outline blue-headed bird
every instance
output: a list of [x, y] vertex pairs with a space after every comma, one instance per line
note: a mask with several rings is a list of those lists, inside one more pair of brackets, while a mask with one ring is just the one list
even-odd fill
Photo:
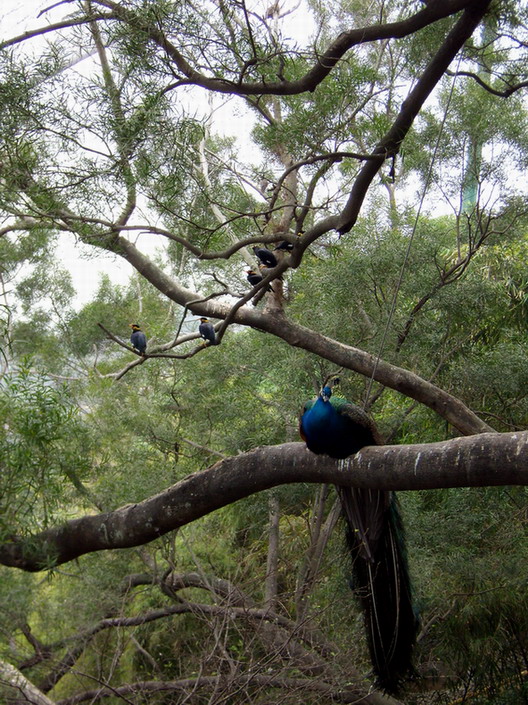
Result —
[[[352, 586], [363, 610], [371, 660], [378, 686], [387, 692], [397, 694], [404, 680], [413, 673], [411, 658], [419, 623], [413, 604], [402, 522], [396, 495], [390, 491], [337, 486], [346, 525], [346, 538], [352, 561]], [[333, 387], [340, 381], [335, 377], [323, 387], [317, 399], [305, 403], [300, 423], [300, 434], [310, 451], [336, 458], [343, 459], [357, 452], [363, 447], [382, 443], [375, 424], [362, 409], [343, 398], [332, 396]]]

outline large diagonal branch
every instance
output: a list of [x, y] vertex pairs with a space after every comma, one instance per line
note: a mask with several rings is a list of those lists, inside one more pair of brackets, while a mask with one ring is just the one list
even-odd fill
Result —
[[[458, 399], [412, 372], [378, 359], [372, 354], [331, 339], [288, 319], [284, 315], [264, 313], [244, 306], [239, 308], [232, 317], [232, 322], [252, 327], [280, 338], [295, 347], [299, 347], [345, 368], [373, 378], [378, 382], [428, 406], [464, 434], [480, 433], [492, 430]], [[229, 314], [229, 306], [212, 301], [193, 303], [197, 298], [195, 293], [185, 288], [166, 274], [127, 240], [121, 237], [118, 241], [117, 250], [135, 269], [168, 298], [190, 309], [196, 315], [225, 319]]]
[[351, 48], [369, 42], [408, 36], [442, 19], [453, 15], [475, 4], [487, 6], [489, 2], [470, 0], [430, 0], [425, 7], [409, 18], [391, 23], [374, 25], [341, 32], [325, 51], [318, 55], [315, 65], [303, 76], [296, 80], [264, 81], [248, 82], [217, 77], [208, 76], [196, 70], [160, 29], [119, 4], [109, 0], [94, 0], [94, 4], [101, 5], [110, 9], [114, 17], [139, 29], [147, 35], [149, 39], [163, 50], [183, 77], [175, 85], [194, 84], [215, 92], [243, 95], [294, 95], [314, 90], [329, 74]]
[[0, 685], [5, 684], [13, 690], [13, 698], [12, 702], [23, 703], [28, 703], [28, 705], [56, 705], [49, 698], [32, 683], [17, 669], [9, 663], [0, 659]]
[[[397, 117], [392, 126], [373, 151], [373, 154], [388, 157], [395, 155], [421, 109], [457, 54], [471, 36], [486, 13], [491, 0], [481, 0], [470, 4], [437, 51], [404, 102]], [[341, 233], [348, 232], [354, 225], [368, 189], [381, 166], [381, 161], [369, 160], [363, 165], [355, 181], [346, 205], [342, 212], [336, 229]]]
[[[299, 347], [347, 369], [355, 371], [428, 406], [464, 434], [482, 433], [493, 429], [480, 419], [458, 399], [412, 372], [388, 363], [365, 351], [329, 338], [288, 319], [280, 312], [267, 313], [244, 306], [252, 297], [257, 289], [267, 286], [268, 282], [264, 281], [236, 303], [234, 307], [207, 297], [201, 297], [169, 276], [125, 237], [112, 233], [103, 244], [107, 249], [125, 258], [139, 273], [168, 298], [195, 314], [224, 320], [225, 324], [234, 323], [252, 327], [280, 338], [295, 347]], [[307, 234], [308, 240], [311, 241], [335, 226], [337, 221], [335, 217], [318, 222]], [[280, 276], [289, 266], [289, 261], [282, 261], [275, 271], [275, 276]], [[79, 232], [75, 225], [83, 220], [74, 218], [73, 225], [69, 225], [73, 232]], [[92, 241], [82, 232], [80, 237], [89, 245]], [[57, 217], [63, 212], [59, 203]], [[67, 209], [65, 219], [70, 219], [70, 211]], [[44, 196], [47, 192], [41, 189]]]
[[[183, 306], [188, 306], [193, 313], [217, 318], [254, 327], [277, 336], [294, 346], [301, 347], [346, 368], [359, 372], [432, 408], [460, 431], [467, 434], [482, 432], [491, 429], [457, 399], [412, 373], [384, 362], [365, 352], [319, 335], [276, 314], [272, 315], [245, 308], [241, 299], [231, 311], [226, 305], [209, 302], [191, 304], [198, 296], [168, 277], [125, 238], [119, 238], [111, 232], [103, 243], [106, 247], [124, 256], [138, 271], [169, 298]], [[466, 10], [414, 88], [391, 129], [376, 149], [380, 156], [396, 150], [422, 105], [448, 64], [478, 23], [488, 3], [471, 3], [471, 10]], [[344, 231], [350, 229], [354, 223], [368, 188], [382, 161], [374, 159], [363, 166], [354, 185], [347, 205], [342, 214], [330, 217], [315, 224], [297, 245], [289, 264], [297, 266], [305, 248], [323, 234], [333, 229]], [[65, 215], [61, 212], [56, 216], [64, 219], [66, 226], [75, 227], [70, 221], [69, 210]], [[430, 2], [426, 9], [432, 11], [442, 3]], [[460, 3], [465, 8], [469, 3]], [[248, 299], [255, 293], [250, 291]], [[445, 3], [452, 7], [455, 3]]]
[[114, 511], [79, 518], [29, 537], [14, 537], [0, 546], [0, 564], [30, 571], [36, 571], [67, 562], [90, 552], [142, 545], [240, 499], [275, 486], [299, 482], [320, 483], [388, 490], [411, 490], [456, 487], [522, 485], [528, 484], [528, 432], [499, 434], [489, 433], [429, 444], [368, 447], [346, 460], [339, 461], [311, 453], [301, 442], [258, 448], [246, 453], [220, 461], [208, 470], [193, 474], [161, 493], [136, 504], [130, 504]]

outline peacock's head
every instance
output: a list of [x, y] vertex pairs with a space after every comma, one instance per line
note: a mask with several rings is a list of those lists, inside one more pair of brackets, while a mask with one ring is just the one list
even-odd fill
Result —
[[332, 377], [328, 380], [327, 380], [321, 390], [320, 395], [323, 401], [327, 402], [332, 395], [332, 391], [334, 386], [338, 385], [340, 381], [340, 377]]
[[324, 402], [328, 402], [332, 394], [332, 388], [328, 386], [324, 386], [321, 390], [320, 395], [322, 399]]

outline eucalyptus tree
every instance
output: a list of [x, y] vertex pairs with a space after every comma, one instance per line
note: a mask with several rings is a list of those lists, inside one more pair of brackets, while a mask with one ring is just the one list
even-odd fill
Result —
[[[231, 321], [258, 328], [391, 386], [434, 408], [444, 407], [444, 416], [465, 433], [487, 428], [434, 387], [354, 350], [331, 350], [332, 341], [317, 341], [285, 315], [282, 301], [275, 300], [264, 313], [243, 305], [252, 295], [229, 300], [231, 281], [207, 302], [203, 293], [189, 289], [188, 276], [173, 277], [144, 256], [127, 235], [143, 232], [174, 242], [199, 261], [216, 262], [232, 258], [253, 242], [271, 242], [291, 238], [295, 248], [274, 274], [277, 279], [289, 266], [298, 267], [307, 247], [336, 232], [342, 236], [353, 228], [369, 187], [388, 161], [392, 163], [420, 110], [487, 11], [487, 5], [457, 2], [420, 8], [385, 5], [383, 21], [345, 32], [316, 50], [314, 54], [283, 39], [279, 30], [280, 8], [263, 18], [257, 10], [238, 13], [235, 8], [154, 4], [139, 7], [109, 3], [65, 4], [74, 14], [42, 28], [4, 42], [6, 113], [3, 130], [5, 155], [4, 201], [16, 228], [45, 227], [72, 233], [84, 242], [120, 254], [166, 296], [196, 314], [221, 319], [220, 340]], [[268, 173], [274, 184], [265, 202], [248, 188], [248, 175], [230, 167], [232, 162], [208, 151], [205, 126], [202, 134], [193, 103], [204, 91], [188, 91], [190, 85], [221, 95], [235, 96], [260, 117], [255, 132], [277, 174]], [[60, 33], [29, 76], [26, 57], [17, 58], [29, 40]], [[338, 186], [342, 198], [317, 197], [317, 186], [338, 163], [348, 178]], [[64, 70], [74, 53], [91, 49], [99, 61], [86, 78]], [[438, 48], [430, 61], [422, 59], [420, 69], [412, 39], [423, 29]], [[358, 97], [352, 106], [328, 95], [327, 84]], [[412, 59], [402, 69], [398, 39], [410, 36], [408, 51]], [[487, 49], [472, 41], [470, 59], [475, 65]], [[395, 73], [403, 88], [394, 89]], [[317, 118], [326, 125], [317, 130]]]
[[[500, 318], [502, 299], [482, 296], [464, 342], [464, 317], [455, 318], [460, 299], [445, 292], [490, 293], [483, 283], [514, 252], [525, 211], [525, 194], [504, 178], [524, 166], [526, 153], [522, 91], [526, 84], [524, 46], [525, 8], [514, 3], [467, 0], [362, 3], [252, 6], [237, 2], [174, 3], [87, 0], [51, 5], [30, 30], [2, 41], [1, 192], [4, 243], [49, 243], [59, 235], [126, 260], [153, 289], [159, 325], [147, 355], [130, 362], [109, 355], [98, 372], [124, 382], [159, 365], [181, 374], [180, 391], [190, 384], [184, 370], [197, 358], [210, 379], [229, 381], [229, 371], [247, 363], [240, 325], [287, 344], [289, 356], [296, 347], [308, 354], [291, 376], [300, 386], [338, 366], [362, 375], [365, 406], [372, 405], [388, 389], [430, 409], [460, 434], [482, 434], [493, 429], [468, 406], [475, 401], [471, 375], [458, 384], [469, 341], [491, 339], [481, 316]], [[0, 548], [3, 564], [33, 571], [99, 549], [139, 545], [250, 493], [286, 481], [335, 482], [336, 464], [311, 457], [298, 444], [233, 458], [209, 473], [137, 505], [37, 533], [28, 540], [15, 536]], [[515, 432], [459, 441], [413, 450], [376, 449], [350, 462], [358, 474], [350, 482], [410, 489], [467, 485], [523, 484], [524, 436]], [[63, 322], [78, 356], [88, 354], [87, 340], [73, 334], [99, 314], [117, 352], [122, 332], [116, 308], [129, 318], [135, 306], [130, 292]], [[224, 437], [209, 429], [225, 455], [272, 438], [276, 442], [293, 440], [274, 431], [265, 437], [229, 431], [229, 401], [240, 401], [226, 383], [217, 395], [204, 390], [201, 411], [214, 401], [216, 414], [224, 413]], [[287, 241], [291, 246], [257, 286], [249, 289], [242, 269], [255, 262], [251, 247]], [[187, 315], [217, 320], [218, 348], [199, 346]], [[266, 384], [251, 370], [256, 390], [243, 401], [249, 415], [258, 396], [270, 404], [281, 380]], [[217, 133], [213, 115], [225, 117], [251, 146]], [[48, 693], [71, 663], [65, 658], [40, 690]], [[500, 429], [523, 426], [503, 403]], [[477, 376], [480, 355], [494, 354], [492, 347], [471, 348], [473, 371]], [[436, 454], [446, 466], [457, 458], [457, 473], [434, 473]], [[307, 682], [264, 682], [257, 687], [302, 688]], [[423, 212], [444, 205], [445, 221], [423, 218]], [[249, 469], [259, 467], [259, 484], [241, 482]], [[159, 583], [166, 593], [176, 590], [172, 573]], [[434, 225], [434, 237], [420, 243], [420, 230]], [[411, 440], [438, 440], [444, 437], [435, 425], [429, 436]], [[337, 698], [336, 689], [323, 682], [318, 690]], [[238, 671], [231, 687], [248, 686]], [[155, 241], [164, 244], [158, 256], [149, 254]], [[297, 625], [283, 623], [286, 633], [297, 635]], [[188, 492], [201, 499], [189, 510]], [[265, 635], [279, 650], [279, 634]], [[408, 195], [418, 183], [418, 204]], [[522, 267], [517, 292], [524, 296]], [[199, 685], [218, 689], [218, 679]], [[518, 337], [514, 342], [519, 358], [523, 349]], [[496, 404], [482, 410], [497, 415]], [[359, 480], [363, 462], [371, 464]], [[342, 697], [357, 698], [357, 688]], [[254, 606], [242, 598], [243, 610]]]

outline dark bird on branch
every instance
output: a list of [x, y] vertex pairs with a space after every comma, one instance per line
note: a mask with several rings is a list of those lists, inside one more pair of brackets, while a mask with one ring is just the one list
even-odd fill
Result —
[[[337, 486], [346, 525], [346, 541], [352, 560], [352, 586], [363, 610], [370, 656], [379, 687], [392, 694], [398, 693], [403, 681], [413, 673], [411, 658], [419, 623], [413, 604], [402, 522], [396, 497], [394, 492]], [[332, 388], [340, 381], [336, 378], [325, 385], [316, 399], [305, 403], [300, 424], [300, 434], [310, 451], [336, 458], [343, 459], [357, 452], [365, 446], [381, 444], [378, 432], [373, 422], [362, 409], [343, 398], [332, 397]]]
[[[253, 269], [248, 269], [246, 272], [247, 276], [247, 280], [251, 286], [255, 286], [260, 283], [263, 279], [263, 275], [257, 272]], [[272, 291], [271, 285], [267, 287], [266, 291]]]
[[147, 339], [145, 334], [141, 330], [139, 325], [135, 324], [129, 324], [133, 331], [130, 338], [131, 343], [135, 350], [137, 350], [141, 355], [145, 355], [147, 344]]
[[282, 250], [291, 252], [293, 249], [293, 245], [291, 242], [284, 240], [279, 243], [273, 250], [277, 250], [281, 251]]
[[251, 286], [255, 286], [261, 282], [263, 278], [261, 274], [257, 273], [254, 269], [248, 269], [246, 272], [247, 276], [247, 280], [250, 284]]
[[205, 342], [206, 345], [216, 345], [217, 343], [216, 336], [213, 324], [205, 317], [200, 317], [199, 331], [200, 335]]
[[266, 248], [252, 247], [253, 251], [259, 262], [269, 268], [277, 267], [278, 261], [274, 253]]

